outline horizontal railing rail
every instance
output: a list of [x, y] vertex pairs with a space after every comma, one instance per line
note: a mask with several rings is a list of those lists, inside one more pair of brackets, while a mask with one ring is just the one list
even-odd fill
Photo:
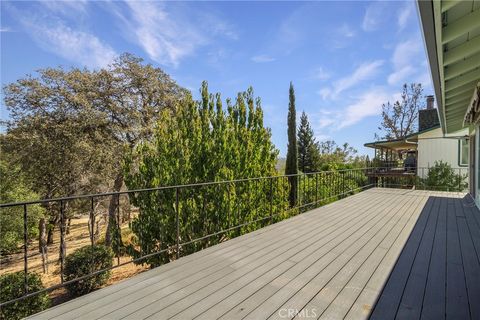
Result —
[[[117, 269], [129, 264], [147, 262], [154, 258], [163, 259], [164, 263], [281, 220], [372, 187], [415, 187], [424, 185], [430, 169], [418, 168], [404, 177], [385, 177], [378, 174], [384, 169], [376, 167], [369, 167], [296, 174], [166, 186], [38, 200], [0, 204], [0, 210], [17, 210], [23, 219], [23, 247], [16, 253], [3, 254], [0, 258], [6, 262], [0, 264], [0, 276], [13, 272], [23, 272], [24, 280], [23, 294], [8, 301], [0, 301], [0, 307], [46, 292], [50, 292], [108, 271]], [[142, 246], [142, 230], [134, 235], [137, 242], [128, 244], [137, 251], [137, 256], [127, 254], [120, 241], [111, 244], [115, 252], [116, 263], [111, 267], [98, 270], [74, 279], [64, 280], [65, 259], [67, 254], [82, 246], [102, 243], [102, 235], [112, 224], [122, 241], [122, 232], [133, 232], [132, 222], [144, 218], [156, 210], [164, 217], [169, 218], [169, 223], [164, 225], [171, 233], [164, 232], [159, 235], [158, 246], [153, 250], [144, 250]], [[49, 222], [50, 244], [36, 246], [28, 230], [31, 206], [41, 206], [50, 209], [47, 216], [56, 217]], [[45, 289], [29, 292], [28, 275], [33, 272], [42, 274], [49, 281]], [[42, 254], [44, 248], [59, 253], [58, 259], [51, 261]], [[116, 201], [114, 221], [108, 219], [109, 205], [113, 196]], [[78, 220], [79, 236], [69, 235], [71, 221]], [[457, 191], [464, 191], [465, 186], [462, 178]], [[57, 269], [58, 273], [47, 270], [51, 266]], [[466, 169], [457, 174], [467, 173]]]

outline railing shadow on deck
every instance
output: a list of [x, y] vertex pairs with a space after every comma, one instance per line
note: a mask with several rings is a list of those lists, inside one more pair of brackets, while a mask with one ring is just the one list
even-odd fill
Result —
[[[22, 295], [8, 301], [0, 301], [0, 308], [44, 292], [52, 292], [71, 284], [111, 270], [120, 274], [127, 265], [136, 265], [139, 269], [134, 272], [145, 271], [144, 263], [155, 267], [216, 244], [277, 222], [292, 216], [321, 206], [373, 187], [409, 188], [432, 189], [436, 186], [425, 186], [419, 178], [408, 175], [391, 178], [374, 174], [382, 168], [361, 168], [287, 175], [149, 188], [99, 194], [84, 195], [0, 205], [0, 210], [12, 210], [23, 217], [24, 227], [23, 246], [18, 253], [1, 256], [0, 275], [23, 271], [24, 285]], [[110, 268], [95, 271], [74, 279], [65, 279], [63, 273], [66, 256], [81, 247], [105, 243], [104, 235], [107, 228], [111, 228], [112, 241], [112, 248], [115, 253], [115, 264]], [[29, 231], [29, 210], [36, 206], [44, 208], [50, 218], [49, 245], [44, 241], [37, 244]], [[46, 288], [35, 292], [28, 291], [27, 275], [32, 272], [40, 274]], [[145, 237], [143, 227], [149, 224], [158, 224], [156, 237]], [[107, 215], [112, 198], [115, 200], [114, 216]], [[141, 242], [150, 241], [148, 245]]]
[[379, 295], [369, 319], [480, 319], [480, 255], [480, 213], [471, 196], [466, 194], [465, 198], [443, 196], [429, 197]]

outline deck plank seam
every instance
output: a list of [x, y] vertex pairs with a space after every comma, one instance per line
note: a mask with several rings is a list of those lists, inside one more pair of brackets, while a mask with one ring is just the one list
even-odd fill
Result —
[[[268, 318], [270, 318], [277, 313], [277, 312], [283, 305], [287, 304], [290, 299], [300, 292], [309, 282], [308, 282], [304, 285], [292, 295], [291, 296], [281, 307], [276, 309], [272, 314], [270, 314]], [[369, 228], [362, 234], [361, 233], [359, 239], [363, 236], [385, 218], [389, 218], [385, 214], [381, 219]], [[338, 258], [336, 258], [331, 262], [324, 268], [317, 273], [313, 278], [315, 278], [329, 265], [334, 261]], [[382, 227], [395, 216], [393, 215], [392, 215], [389, 220], [387, 220], [382, 226]], [[359, 249], [360, 250], [368, 243], [368, 241]], [[388, 211], [393, 210], [393, 206], [392, 205]], [[349, 259], [347, 262], [350, 261]], [[311, 278], [310, 281], [312, 280]]]
[[[290, 282], [294, 280], [295, 279], [292, 279], [281, 287], [281, 288], [277, 289], [273, 294], [265, 299], [259, 304], [258, 304], [256, 308], [253, 309], [242, 318], [243, 319], [245, 319], [247, 317], [258, 308], [262, 304], [272, 297], [284, 287], [286, 287]], [[309, 268], [319, 260], [320, 259], [318, 259], [311, 264], [305, 267], [305, 268], [300, 274], [302, 273]], [[276, 310], [274, 310], [272, 314], [275, 313]], [[281, 304], [283, 304], [287, 301], [285, 301]], [[236, 307], [235, 305], [232, 309]], [[244, 302], [246, 300], [245, 298]], [[238, 303], [237, 306], [239, 305]]]
[[[347, 213], [346, 218], [352, 217], [351, 216], [350, 217]], [[311, 228], [312, 230], [316, 228], [314, 227]], [[329, 226], [329, 228], [333, 227], [334, 226]], [[369, 205], [372, 206], [376, 204], [374, 204]], [[356, 219], [354, 216], [352, 219]], [[162, 297], [161, 299], [165, 298], [166, 297]], [[320, 225], [322, 222], [319, 222]], [[381, 201], [383, 200], [378, 200]], [[354, 205], [353, 203], [352, 205]]]
[[[342, 222], [346, 219], [351, 218], [349, 221], [351, 221], [358, 218], [359, 217], [352, 217], [347, 214], [347, 215], [340, 220], [334, 223], [336, 224], [328, 226], [327, 225], [327, 229], [332, 228], [338, 224]], [[313, 230], [317, 228], [317, 224], [319, 225], [320, 225], [325, 222], [320, 221], [316, 224], [312, 225], [310, 225], [310, 229], [308, 230]], [[159, 298], [162, 299], [163, 299], [167, 297], [169, 295]], [[271, 241], [275, 243], [275, 242], [275, 240], [273, 240]], [[308, 237], [306, 234], [304, 237]], [[284, 240], [287, 242], [288, 242], [288, 240]], [[279, 243], [277, 242], [276, 242], [277, 245]], [[178, 289], [181, 290], [182, 288]], [[281, 245], [278, 246], [281, 247]], [[157, 290], [158, 291], [162, 289]], [[353, 203], [352, 205], [354, 205]], [[373, 203], [372, 205], [374, 205]], [[172, 294], [171, 292], [170, 294]]]
[[[203, 297], [200, 301], [198, 301], [174, 315], [171, 317], [174, 317], [184, 311], [203, 300], [209, 296], [205, 296], [207, 297]], [[305, 247], [305, 248], [299, 251], [294, 252], [290, 257], [290, 258], [307, 249], [309, 248], [307, 247]], [[373, 204], [364, 209], [366, 210], [363, 212], [367, 214], [368, 217], [368, 208], [372, 207], [375, 205]], [[333, 239], [328, 242], [322, 245], [321, 247], [317, 248], [317, 251], [322, 248], [328, 243], [331, 241], [335, 240]], [[344, 231], [346, 231], [359, 226], [353, 225], [346, 230]], [[375, 218], [374, 214], [373, 217], [369, 220], [368, 221], [375, 219]], [[328, 235], [325, 235], [320, 238], [322, 239], [324, 238]], [[266, 273], [275, 267], [272, 267], [272, 268], [265, 272]], [[364, 225], [368, 223], [367, 221]], [[330, 249], [333, 250], [333, 249], [334, 248]], [[288, 260], [288, 259], [289, 258], [285, 259]], [[259, 278], [261, 276], [260, 274]], [[236, 281], [236, 280], [237, 279], [233, 280]], [[305, 235], [308, 236], [310, 235]]]
[[[256, 238], [255, 236], [254, 238], [249, 237], [244, 240], [249, 240], [253, 241], [258, 240], [257, 238], [262, 236], [266, 236], [267, 231], [265, 232], [259, 233]], [[134, 285], [140, 284], [140, 283], [151, 280], [152, 278], [153, 277], [148, 277], [140, 282], [136, 282]], [[295, 226], [289, 225], [285, 223], [281, 227], [286, 227], [290, 229], [292, 229], [297, 226]], [[376, 197], [373, 193], [371, 195], [367, 194], [361, 196], [364, 197], [366, 195], [367, 199]], [[187, 264], [196, 262], [196, 260], [191, 260], [193, 261], [184, 261], [185, 264], [181, 265], [184, 266]], [[121, 289], [114, 292], [115, 293], [128, 289], [130, 287], [124, 287], [126, 288], [121, 288]], [[79, 306], [74, 309], [76, 309], [80, 308], [90, 303], [91, 302], [86, 302], [86, 303]], [[176, 268], [172, 265], [172, 267], [164, 271], [172, 271]], [[242, 249], [241, 245], [243, 241], [238, 244], [238, 246], [236, 249]], [[218, 253], [218, 251], [215, 251], [211, 250], [214, 251], [209, 254], [209, 255], [214, 254], [214, 255]], [[240, 240], [241, 236], [233, 239], [231, 240]], [[102, 297], [100, 298], [107, 298], [110, 296], [106, 295]], [[207, 256], [203, 255], [201, 257], [202, 259], [207, 258], [205, 257]], [[65, 312], [64, 313], [57, 315], [59, 316], [63, 315]], [[173, 264], [177, 261], [180, 261], [178, 260], [172, 262]], [[148, 271], [142, 274], [146, 275]], [[282, 221], [286, 221], [290, 219], [286, 219]], [[224, 249], [228, 249], [228, 247], [226, 248], [222, 248], [222, 250]], [[360, 193], [355, 195], [358, 196], [360, 195]], [[164, 273], [161, 274], [157, 276], [160, 276], [164, 274]], [[70, 302], [75, 302], [75, 299]], [[274, 226], [276, 224], [274, 224], [270, 226]], [[195, 253], [191, 255], [190, 256], [190, 257], [195, 254]], [[167, 264], [163, 266], [167, 266], [169, 264]], [[70, 310], [65, 311], [68, 312], [72, 310]], [[208, 248], [204, 250], [208, 250], [209, 248]], [[65, 306], [67, 305], [63, 305], [61, 306]], [[306, 223], [305, 220], [304, 223]], [[355, 204], [350, 204], [353, 205]], [[311, 210], [314, 211], [316, 210]], [[295, 216], [298, 217], [300, 216]], [[294, 218], [296, 217], [291, 217]], [[271, 231], [273, 230], [268, 230]], [[200, 250], [199, 253], [201, 252]]]
[[[468, 312], [471, 320], [472, 318], [472, 313], [471, 315], [472, 309], [470, 303], [470, 293], [468, 289], [469, 285], [468, 284], [465, 267], [464, 264], [465, 259], [463, 250], [462, 246], [462, 242], [460, 236], [460, 230], [458, 224], [458, 218], [461, 217], [466, 218], [463, 216], [459, 216], [455, 215], [455, 225], [457, 232], [456, 232], [460, 249], [460, 254], [462, 265], [461, 263], [463, 277], [466, 288], [466, 293], [468, 308]], [[459, 205], [457, 204], [453, 206], [455, 207], [455, 212], [457, 212]], [[462, 208], [462, 214], [463, 212], [463, 206], [459, 207]]]
[[[222, 317], [224, 316], [234, 309], [240, 305], [245, 301], [249, 299], [253, 296], [258, 292], [263, 289], [266, 285], [265, 285], [260, 288], [229, 309], [219, 316]], [[259, 305], [260, 305], [266, 301], [272, 296], [274, 295], [284, 287], [288, 285], [293, 279], [286, 283], [281, 287], [280, 287], [268, 297], [263, 299]], [[314, 261], [309, 265], [305, 266], [304, 271], [311, 267], [311, 266], [319, 261], [322, 257], [319, 257], [318, 259]], [[246, 314], [243, 318], [247, 317], [250, 313], [254, 311], [256, 309], [252, 309], [249, 313]], [[285, 271], [285, 272], [278, 276], [274, 279], [271, 281], [273, 281], [288, 271]], [[299, 273], [299, 274], [303, 273], [303, 271]]]
[[[430, 222], [431, 217], [434, 206], [434, 204], [432, 204], [429, 208], [428, 217], [422, 232], [422, 235], [419, 241], [414, 257], [410, 266], [410, 267], [406, 281], [404, 283], [402, 292], [401, 297], [397, 306], [395, 314], [395, 317], [397, 317], [405, 292], [406, 286], [407, 288], [408, 281], [410, 278], [412, 270], [418, 255], [418, 250], [419, 250], [425, 235], [425, 233]], [[433, 202], [435, 202], [434, 199]], [[429, 199], [431, 198], [430, 196]]]
[[[418, 220], [418, 215], [416, 218], [416, 210], [412, 210], [410, 217], [406, 222], [388, 249], [383, 256], [381, 260], [374, 269], [367, 280], [363, 289], [364, 290], [372, 278], [384, 261], [385, 258], [398, 240], [399, 237], [401, 236], [405, 229], [408, 225], [412, 218], [414, 219], [417, 218]], [[357, 296], [354, 300], [345, 314], [346, 315], [348, 315], [357, 301], [361, 294], [361, 292], [359, 292]], [[419, 201], [415, 209], [419, 207], [424, 205], [424, 201]], [[419, 198], [423, 199], [426, 197], [424, 196], [420, 197]]]
[[[413, 244], [416, 248], [414, 246], [415, 252], [414, 258], [415, 257], [421, 242], [430, 214], [432, 208], [432, 204], [427, 201], [426, 205], [428, 205], [428, 213], [425, 219], [425, 224], [423, 227], [417, 224], [416, 224], [414, 228], [410, 234], [402, 251], [406, 249], [408, 244], [416, 233], [421, 232], [421, 236], [419, 240], [418, 239], [418, 244]], [[393, 268], [388, 277], [383, 288], [382, 289], [378, 297], [374, 307], [369, 317], [375, 317], [375, 313], [378, 308], [378, 302], [382, 297], [387, 289], [388, 282], [390, 282], [395, 271], [395, 268], [402, 257], [402, 254], [400, 254], [394, 264], [395, 267]], [[399, 305], [406, 285], [406, 282], [403, 283], [402, 293], [399, 297], [397, 306], [394, 314], [397, 315]], [[407, 277], [410, 273], [413, 265], [413, 258], [412, 260]], [[420, 212], [419, 220], [422, 218]], [[420, 230], [417, 228], [421, 228]]]
[[[408, 214], [409, 211], [405, 211], [398, 219], [390, 228], [388, 232], [382, 238], [377, 246], [373, 249], [359, 266], [355, 272], [353, 272], [349, 279], [345, 282], [347, 286], [350, 281], [353, 278], [368, 259], [376, 250], [380, 245], [387, 237], [399, 221], [401, 221], [404, 216]], [[393, 246], [393, 245], [403, 229], [407, 224], [410, 218], [414, 213], [413, 209], [408, 218], [405, 222], [404, 225], [395, 238], [391, 243], [389, 247]], [[341, 291], [341, 289], [324, 309], [320, 315], [318, 315], [317, 319], [321, 317], [325, 312], [328, 308], [339, 295]], [[314, 299], [332, 280], [342, 269], [339, 269], [337, 273], [330, 279], [328, 283], [323, 286], [319, 291], [310, 301]], [[415, 201], [413, 201], [407, 204], [409, 209], [415, 205]], [[356, 256], [360, 251], [359, 250], [352, 258]], [[387, 254], [388, 250], [386, 250], [384, 256]], [[370, 241], [374, 238], [373, 238], [368, 241]], [[305, 305], [308, 305], [309, 301], [308, 303]]]

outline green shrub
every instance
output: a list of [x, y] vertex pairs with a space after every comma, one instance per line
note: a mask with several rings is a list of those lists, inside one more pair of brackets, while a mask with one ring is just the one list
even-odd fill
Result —
[[463, 175], [457, 171], [451, 168], [450, 164], [440, 161], [435, 161], [435, 165], [429, 169], [427, 177], [424, 181], [425, 186], [429, 189], [444, 191], [464, 191], [468, 186], [468, 175]]
[[[86, 246], [79, 249], [66, 257], [63, 274], [65, 281], [72, 280], [112, 266], [113, 253], [111, 249], [102, 245], [97, 245], [95, 246]], [[67, 285], [67, 289], [73, 294], [79, 296], [90, 292], [100, 287], [106, 283], [110, 276], [110, 271], [105, 271], [94, 276], [88, 277], [85, 279], [74, 282], [71, 284]]]
[[[36, 313], [48, 308], [50, 301], [48, 294], [44, 292], [0, 308], [0, 319], [20, 319]], [[0, 302], [4, 302], [18, 298], [24, 295], [24, 272], [22, 271], [0, 276]], [[34, 273], [29, 273], [27, 277], [28, 291], [31, 292], [35, 292], [44, 289], [39, 275]]]

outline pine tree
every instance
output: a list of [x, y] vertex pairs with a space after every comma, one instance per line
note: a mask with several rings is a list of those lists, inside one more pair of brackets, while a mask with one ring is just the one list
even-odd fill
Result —
[[[293, 175], [298, 173], [297, 150], [296, 120], [295, 95], [293, 85], [294, 84], [290, 83], [289, 94], [289, 105], [287, 122], [288, 124], [288, 142], [286, 162], [285, 173], [287, 175]], [[297, 202], [297, 176], [289, 177], [290, 189], [289, 198], [289, 202], [291, 207], [295, 207]]]
[[300, 170], [305, 173], [313, 172], [318, 170], [319, 164], [320, 153], [319, 146], [314, 137], [314, 133], [309, 123], [308, 118], [305, 112], [302, 112], [300, 120], [300, 124], [298, 132], [298, 165]]

